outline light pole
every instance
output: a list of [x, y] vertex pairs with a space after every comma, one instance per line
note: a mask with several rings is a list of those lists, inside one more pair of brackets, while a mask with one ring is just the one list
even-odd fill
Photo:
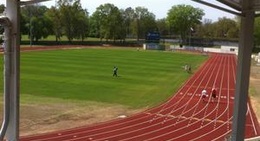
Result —
[[29, 9], [30, 15], [30, 20], [29, 27], [30, 29], [29, 28], [30, 34], [30, 47], [32, 47], [33, 38], [32, 27], [32, 8], [31, 5]]
[[189, 45], [191, 48], [191, 38], [193, 30], [193, 28], [191, 26], [189, 30], [190, 31], [189, 34]]

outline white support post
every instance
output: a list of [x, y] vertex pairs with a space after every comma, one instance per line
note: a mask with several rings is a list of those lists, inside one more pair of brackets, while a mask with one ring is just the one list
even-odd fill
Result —
[[19, 83], [20, 77], [20, 27], [20, 0], [6, 0], [6, 15], [11, 22], [12, 23], [11, 44], [11, 50], [10, 48], [11, 59], [10, 64], [11, 62], [10, 77], [10, 116], [6, 134], [5, 139], [8, 141], [18, 141], [19, 139], [19, 101], [20, 81]]
[[236, 78], [235, 102], [234, 109], [232, 131], [232, 141], [244, 141], [245, 131], [246, 114], [247, 110], [248, 91], [249, 85], [250, 68], [251, 60], [251, 55], [253, 47], [253, 41], [254, 21], [255, 13], [253, 9], [253, 1], [249, 0], [243, 0], [242, 3], [242, 11], [241, 24], [239, 46], [238, 62]]
[[4, 103], [3, 110], [3, 121], [1, 126], [0, 135], [0, 139], [1, 141], [4, 139], [7, 129], [9, 123], [10, 111], [10, 74], [11, 62], [10, 64], [11, 58], [9, 51], [11, 48], [11, 23], [9, 19], [5, 16], [0, 16], [0, 23], [3, 27], [4, 25], [4, 41], [3, 45], [4, 49], [4, 86], [4, 94], [3, 99]]

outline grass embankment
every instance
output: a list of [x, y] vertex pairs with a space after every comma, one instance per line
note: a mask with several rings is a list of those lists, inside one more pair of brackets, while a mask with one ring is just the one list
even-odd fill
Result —
[[[72, 49], [70, 50], [63, 50], [32, 52], [25, 52], [21, 53], [21, 98], [23, 102], [35, 100], [28, 98], [28, 95], [39, 97], [58, 98], [75, 101], [76, 100], [102, 102], [126, 105], [132, 108], [142, 108], [148, 106], [153, 106], [169, 98], [185, 81], [191, 74], [189, 74], [183, 70], [182, 66], [186, 64], [191, 64], [193, 69], [198, 67], [206, 58], [205, 56], [157, 51], [137, 51], [133, 49]], [[114, 65], [120, 69], [118, 71], [119, 77], [112, 77], [112, 72]], [[27, 97], [26, 99], [23, 99], [23, 95]]]

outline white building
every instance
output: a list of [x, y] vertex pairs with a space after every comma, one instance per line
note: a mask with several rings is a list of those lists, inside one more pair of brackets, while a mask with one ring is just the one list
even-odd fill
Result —
[[204, 53], [205, 52], [209, 52], [222, 53], [239, 54], [238, 53], [238, 46], [221, 46], [221, 48], [203, 48]]

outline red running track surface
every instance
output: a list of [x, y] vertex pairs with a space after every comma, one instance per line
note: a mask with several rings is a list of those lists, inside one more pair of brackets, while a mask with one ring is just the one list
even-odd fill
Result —
[[[177, 93], [166, 102], [158, 106], [144, 112], [123, 119], [119, 119], [90, 126], [81, 127], [73, 129], [54, 132], [45, 134], [21, 137], [20, 141], [120, 141], [160, 141], [164, 140], [171, 141], [216, 141], [225, 140], [231, 133], [232, 124], [235, 87], [236, 59], [236, 55], [218, 54], [212, 54], [209, 58], [199, 70], [179, 89]], [[245, 138], [255, 137], [260, 135], [260, 128], [249, 100], [247, 113]], [[217, 96], [215, 100], [211, 97], [210, 92], [214, 86], [217, 90]], [[201, 93], [203, 89], [207, 90], [208, 96], [204, 101], [202, 100]]]

